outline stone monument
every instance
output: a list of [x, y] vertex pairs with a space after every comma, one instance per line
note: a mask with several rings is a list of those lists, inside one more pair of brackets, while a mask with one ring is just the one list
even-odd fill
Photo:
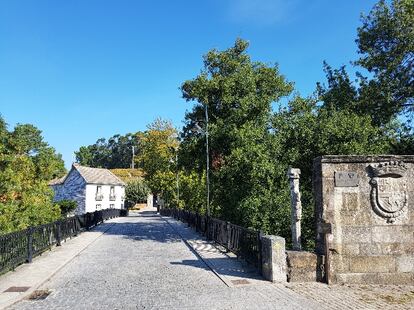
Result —
[[299, 187], [300, 169], [294, 168], [289, 168], [287, 174], [290, 183], [291, 203], [291, 226], [292, 236], [293, 250], [301, 250], [301, 226], [302, 210], [301, 197]]
[[388, 155], [384, 156], [323, 156], [314, 160], [314, 171], [315, 213], [317, 224], [317, 238], [316, 251], [325, 261], [325, 278], [328, 283], [412, 284], [414, 284], [414, 155], [399, 156]]

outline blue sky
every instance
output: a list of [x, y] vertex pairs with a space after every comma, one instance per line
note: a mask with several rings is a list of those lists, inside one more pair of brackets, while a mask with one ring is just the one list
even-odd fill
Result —
[[158, 116], [171, 120], [180, 129], [185, 111], [192, 106], [181, 98], [179, 87], [183, 81], [195, 77], [202, 69], [202, 55], [212, 48], [224, 49], [231, 46], [238, 36], [251, 42], [249, 53], [254, 60], [279, 64], [281, 73], [295, 83], [296, 90], [305, 96], [313, 92], [317, 81], [324, 81], [322, 66], [324, 59], [335, 68], [357, 58], [355, 39], [361, 11], [367, 13], [377, 1], [363, 0], [338, 1], [318, 0], [238, 0], [176, 1], [78, 0], [65, 1], [61, 0], [2, 0], [0, 4], [0, 112], [12, 128], [17, 123], [32, 123], [42, 130], [46, 141], [62, 154], [67, 166], [71, 165], [74, 151], [81, 146], [94, 143], [98, 138], [142, 130]]

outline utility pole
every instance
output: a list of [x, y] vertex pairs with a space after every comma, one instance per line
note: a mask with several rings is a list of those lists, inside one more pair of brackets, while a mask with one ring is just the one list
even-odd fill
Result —
[[209, 143], [208, 139], [209, 135], [208, 130], [208, 124], [209, 120], [208, 115], [208, 107], [206, 102], [205, 107], [205, 111], [206, 127], [205, 131], [206, 143], [206, 173], [207, 193], [207, 216], [210, 216], [210, 189], [209, 170]]
[[135, 147], [133, 145], [132, 148], [132, 159], [131, 168], [134, 169], [134, 164], [135, 152], [134, 151]]

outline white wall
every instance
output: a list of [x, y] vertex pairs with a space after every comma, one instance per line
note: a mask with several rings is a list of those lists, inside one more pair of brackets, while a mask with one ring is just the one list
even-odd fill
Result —
[[[114, 208], [119, 209], [123, 208], [124, 204], [124, 199], [125, 190], [123, 186], [114, 186], [116, 199], [113, 201], [109, 200], [110, 192], [111, 185], [86, 184], [86, 208], [85, 212], [93, 212], [97, 210], [96, 205], [98, 204], [102, 205], [100, 209], [109, 209], [111, 204], [114, 204]], [[100, 201], [96, 201], [96, 196], [97, 186], [101, 186], [101, 194], [103, 195], [103, 199]]]
[[79, 172], [72, 168], [68, 175], [64, 183], [65, 184], [57, 185], [53, 185], [52, 188], [54, 191], [54, 201], [58, 201], [66, 199], [69, 200], [73, 200], [77, 202], [77, 208], [75, 211], [76, 214], [82, 214], [87, 211], [85, 211], [85, 199], [84, 201], [85, 193], [85, 188], [86, 184]]

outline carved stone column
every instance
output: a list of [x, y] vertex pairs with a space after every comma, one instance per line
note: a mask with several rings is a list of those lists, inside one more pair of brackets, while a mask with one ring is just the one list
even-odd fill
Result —
[[289, 168], [287, 175], [290, 183], [291, 203], [291, 225], [293, 248], [295, 250], [301, 250], [301, 224], [302, 212], [301, 197], [299, 187], [300, 169], [294, 168]]

